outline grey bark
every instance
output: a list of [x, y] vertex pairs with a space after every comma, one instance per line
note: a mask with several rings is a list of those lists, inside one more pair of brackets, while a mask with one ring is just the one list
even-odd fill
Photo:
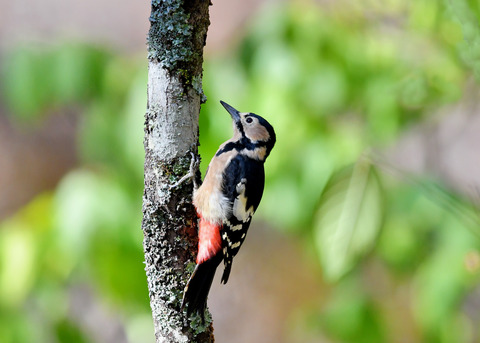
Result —
[[171, 188], [180, 178], [189, 172], [191, 153], [197, 155], [198, 139], [198, 116], [204, 97], [201, 87], [203, 52], [209, 20], [209, 1], [201, 0], [152, 0], [151, 25], [148, 38], [149, 58], [148, 99], [145, 121], [145, 133], [144, 146], [145, 150], [143, 212], [142, 228], [144, 235], [145, 267], [155, 331], [156, 342], [214, 342], [213, 329], [209, 315], [204, 326], [198, 316], [189, 318], [180, 309], [184, 286], [195, 265], [194, 261], [197, 243], [196, 224], [196, 214], [191, 202], [193, 188], [191, 182], [185, 182], [176, 187]]

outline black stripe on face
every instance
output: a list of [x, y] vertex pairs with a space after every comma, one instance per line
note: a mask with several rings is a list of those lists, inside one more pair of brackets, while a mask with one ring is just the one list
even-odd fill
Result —
[[239, 121], [235, 121], [235, 124], [238, 130], [241, 134], [242, 138], [246, 137], [245, 136], [245, 134], [243, 126], [240, 120]]
[[261, 142], [253, 143], [247, 138], [246, 137], [242, 137], [239, 141], [227, 143], [223, 148], [218, 151], [217, 152], [215, 156], [218, 156], [224, 153], [235, 149], [236, 151], [240, 151], [245, 149], [253, 151], [257, 148], [266, 147], [268, 142]]
[[235, 149], [236, 150], [238, 151], [237, 145], [239, 144], [236, 142], [230, 142], [226, 144], [222, 149], [218, 150], [215, 156], [218, 156], [222, 154], [230, 151]]

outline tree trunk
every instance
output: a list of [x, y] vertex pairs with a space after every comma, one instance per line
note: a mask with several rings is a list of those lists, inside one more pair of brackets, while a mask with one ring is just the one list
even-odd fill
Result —
[[144, 144], [145, 150], [143, 212], [144, 252], [150, 300], [155, 330], [156, 342], [213, 342], [213, 328], [209, 319], [204, 326], [198, 317], [188, 318], [180, 308], [185, 283], [193, 269], [197, 243], [196, 224], [196, 214], [192, 204], [192, 183], [187, 181], [175, 187], [171, 188], [180, 178], [188, 173], [192, 157], [191, 153], [198, 155], [198, 119], [201, 103], [205, 101], [201, 86], [202, 72], [203, 52], [209, 20], [209, 1], [201, 0], [153, 0], [150, 19], [151, 25], [148, 38], [149, 52], [148, 100], [145, 118], [145, 135]]

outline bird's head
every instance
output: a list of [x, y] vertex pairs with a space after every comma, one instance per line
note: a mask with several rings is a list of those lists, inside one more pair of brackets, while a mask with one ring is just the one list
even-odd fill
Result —
[[221, 103], [231, 116], [233, 120], [234, 135], [233, 140], [245, 146], [246, 149], [253, 150], [264, 151], [262, 160], [266, 159], [276, 142], [276, 136], [273, 127], [262, 117], [253, 113], [244, 113], [240, 112], [231, 106], [221, 100]]

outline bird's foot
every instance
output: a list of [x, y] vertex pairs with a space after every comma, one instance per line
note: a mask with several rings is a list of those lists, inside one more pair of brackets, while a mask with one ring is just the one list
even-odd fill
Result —
[[190, 152], [190, 153], [192, 157], [188, 173], [182, 177], [175, 183], [174, 184], [169, 186], [170, 190], [176, 188], [182, 184], [184, 182], [190, 179], [192, 181], [195, 190], [198, 189], [197, 175], [198, 167], [199, 169], [200, 160], [197, 155], [192, 152]]

